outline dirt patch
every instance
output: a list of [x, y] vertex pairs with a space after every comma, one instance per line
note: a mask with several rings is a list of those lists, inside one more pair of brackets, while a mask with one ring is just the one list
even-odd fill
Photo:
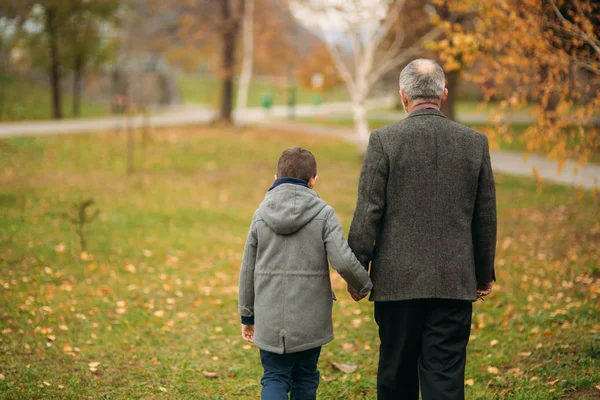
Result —
[[596, 389], [582, 389], [567, 394], [562, 398], [567, 399], [577, 399], [596, 400], [600, 400], [600, 390]]

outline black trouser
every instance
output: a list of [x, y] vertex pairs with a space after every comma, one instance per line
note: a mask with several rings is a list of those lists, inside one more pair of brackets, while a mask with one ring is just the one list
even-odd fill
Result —
[[377, 394], [379, 400], [419, 399], [419, 382], [420, 381], [422, 400], [464, 400], [464, 375], [466, 360], [466, 349], [470, 334], [472, 303], [468, 301], [437, 299], [414, 300], [387, 302], [375, 302], [375, 318], [378, 325], [381, 342], [377, 382]]

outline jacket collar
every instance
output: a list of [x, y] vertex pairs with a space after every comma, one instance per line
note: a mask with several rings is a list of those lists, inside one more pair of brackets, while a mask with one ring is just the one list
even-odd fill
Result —
[[407, 117], [408, 118], [427, 115], [433, 115], [444, 118], [447, 118], [442, 112], [436, 109], [432, 108], [424, 108], [426, 109], [421, 109], [412, 111]]
[[302, 186], [310, 189], [306, 181], [302, 179], [295, 178], [289, 177], [283, 177], [276, 179], [273, 184], [269, 189], [268, 191], [270, 191], [283, 184], [292, 184]]

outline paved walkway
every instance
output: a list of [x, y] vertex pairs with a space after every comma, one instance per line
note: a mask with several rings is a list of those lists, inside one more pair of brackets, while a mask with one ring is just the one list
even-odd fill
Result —
[[[559, 175], [557, 168], [557, 164], [543, 157], [532, 155], [525, 159], [522, 153], [497, 150], [492, 152], [493, 169], [498, 172], [522, 176], [532, 176], [534, 167], [540, 176], [549, 181], [590, 189], [597, 188], [600, 183], [600, 165], [591, 164], [581, 168], [576, 172], [574, 163], [569, 162]], [[99, 132], [123, 127], [124, 121], [123, 117], [108, 117], [106, 118], [8, 123], [0, 124], [0, 139], [18, 136], [34, 136]], [[234, 113], [237, 123], [267, 126], [285, 131], [293, 131], [339, 138], [354, 142], [354, 133], [352, 129], [290, 122], [277, 120], [288, 116], [289, 109], [284, 106], [277, 106], [266, 112], [261, 109], [248, 109], [241, 115]], [[200, 106], [188, 106], [171, 108], [149, 118], [152, 127], [176, 126], [207, 123], [213, 120], [216, 115], [214, 111]], [[333, 116], [348, 115], [350, 108], [349, 103], [327, 103], [319, 106], [301, 105], [295, 108], [295, 117]], [[378, 109], [389, 107], [395, 102], [392, 97], [370, 100], [367, 108]], [[384, 119], [401, 119], [406, 113], [381, 111], [374, 110], [369, 116]], [[458, 120], [464, 123], [485, 122], [485, 116], [464, 114], [458, 116]], [[134, 117], [131, 122], [136, 129], [143, 125], [142, 117]], [[521, 116], [519, 122], [528, 122], [527, 117]]]
[[[600, 187], [600, 164], [589, 164], [576, 170], [576, 163], [569, 161], [559, 174], [557, 163], [541, 156], [530, 155], [526, 158], [524, 153], [501, 150], [492, 150], [491, 155], [493, 168], [495, 172], [527, 177], [533, 177], [534, 167], [539, 176], [544, 178], [545, 180], [567, 185], [584, 188], [589, 190]], [[355, 136], [353, 130], [348, 128], [332, 127], [309, 124], [304, 124], [282, 121], [266, 121], [262, 125], [281, 130], [299, 132], [340, 138], [348, 141], [355, 142]]]

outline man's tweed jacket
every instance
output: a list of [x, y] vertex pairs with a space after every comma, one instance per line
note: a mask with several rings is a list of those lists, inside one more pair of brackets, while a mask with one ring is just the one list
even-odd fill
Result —
[[431, 298], [459, 299], [473, 301], [477, 299], [476, 283], [488, 283], [495, 280], [494, 262], [497, 231], [495, 185], [491, 166], [488, 141], [485, 135], [448, 119], [437, 109], [422, 109], [413, 112], [405, 119], [375, 131], [371, 134], [359, 182], [358, 200], [348, 239], [349, 245], [365, 268], [371, 263], [370, 275], [373, 283], [370, 301], [390, 301]]

